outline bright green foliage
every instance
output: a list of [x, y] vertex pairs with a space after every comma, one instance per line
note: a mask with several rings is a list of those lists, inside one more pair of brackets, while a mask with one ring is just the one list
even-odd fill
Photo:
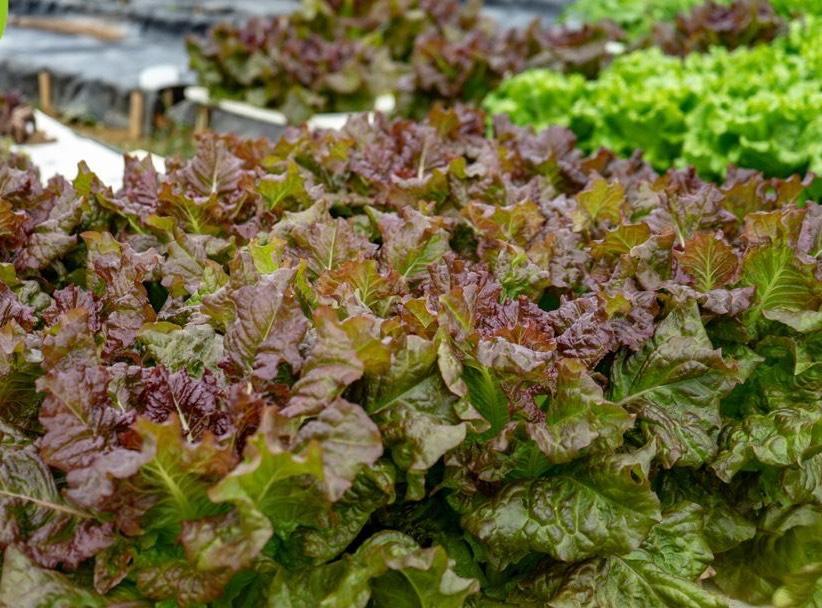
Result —
[[594, 80], [543, 70], [525, 72], [506, 81], [486, 99], [485, 106], [491, 112], [508, 114], [515, 123], [544, 127], [555, 123], [571, 127], [583, 148], [592, 151], [604, 146], [627, 156], [638, 148], [657, 169], [693, 164], [703, 176], [724, 176], [729, 164], [753, 168], [775, 176], [822, 171], [822, 57], [819, 41], [822, 36], [822, 17], [809, 17], [793, 23], [790, 33], [771, 44], [729, 51], [717, 47], [704, 54], [694, 53], [683, 59], [665, 56], [657, 49], [640, 50], [618, 58]]

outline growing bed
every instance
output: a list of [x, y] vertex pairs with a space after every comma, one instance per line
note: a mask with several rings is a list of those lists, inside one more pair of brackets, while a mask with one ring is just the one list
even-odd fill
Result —
[[292, 131], [278, 143], [205, 136], [191, 162], [171, 162], [164, 176], [144, 162], [128, 161], [123, 190], [114, 193], [83, 168], [73, 183], [57, 179], [43, 189], [24, 160], [4, 164], [3, 417], [2, 508], [15, 536], [4, 557], [0, 597], [9, 605], [42, 605], [58, 596], [101, 607], [109, 596], [197, 605], [228, 596], [237, 606], [263, 595], [274, 606], [350, 605], [350, 596], [387, 606], [396, 595], [433, 606], [570, 601], [580, 593], [624, 603], [651, 592], [654, 605], [720, 606], [723, 601], [698, 583], [705, 571], [725, 592], [754, 602], [793, 592], [793, 581], [819, 549], [816, 476], [820, 419], [819, 206], [805, 203], [805, 183], [739, 171], [717, 187], [684, 170], [660, 176], [639, 159], [621, 160], [606, 152], [583, 157], [569, 132], [556, 128], [534, 134], [497, 121], [494, 138], [486, 138], [484, 115], [463, 109], [435, 112], [425, 123], [356, 119], [339, 133]]
[[[822, 214], [813, 110], [820, 81], [817, 18], [789, 23], [772, 10], [722, 28], [726, 48], [677, 59], [622, 31], [623, 54], [598, 37], [586, 79], [557, 71], [526, 73], [507, 81], [486, 103], [498, 116], [468, 105], [435, 103], [420, 119], [359, 113], [337, 129], [287, 126], [276, 140], [202, 132], [192, 158], [167, 158], [163, 172], [148, 158], [126, 157], [119, 185], [82, 163], [68, 175], [44, 180], [30, 158], [3, 148], [0, 157], [0, 606], [31, 608], [540, 608], [715, 608], [745, 605], [810, 608], [822, 603]], [[768, 99], [784, 100], [745, 123], [757, 137], [722, 138], [708, 164], [685, 167], [687, 143], [711, 135], [685, 117], [710, 101], [709, 89], [741, 104], [743, 88], [777, 84]], [[754, 4], [744, 2], [681, 16], [680, 32]], [[764, 142], [760, 168], [725, 166], [749, 141]], [[679, 89], [701, 78], [688, 104]], [[758, 31], [751, 45], [732, 42]]]

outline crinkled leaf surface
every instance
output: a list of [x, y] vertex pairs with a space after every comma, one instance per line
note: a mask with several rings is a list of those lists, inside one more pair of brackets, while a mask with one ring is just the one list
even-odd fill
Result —
[[509, 484], [496, 496], [478, 501], [462, 519], [465, 529], [486, 545], [498, 563], [509, 563], [533, 551], [547, 554], [560, 561], [577, 561], [599, 554], [623, 553], [637, 547], [660, 516], [659, 503], [642, 471], [642, 455], [591, 460], [589, 465], [570, 467], [561, 473], [532, 481]]
[[636, 412], [641, 427], [648, 438], [656, 438], [664, 462], [668, 467], [677, 464], [697, 465], [711, 458], [716, 453], [716, 438], [721, 422], [718, 409], [719, 399], [729, 392], [739, 380], [739, 372], [734, 364], [724, 360], [719, 350], [713, 348], [702, 323], [696, 304], [691, 304], [672, 311], [658, 327], [652, 340], [648, 341], [638, 353], [617, 360], [612, 370], [611, 399]]
[[663, 514], [663, 520], [653, 528], [644, 543], [637, 549], [624, 555], [602, 558], [588, 562], [565, 574], [559, 590], [546, 605], [557, 608], [629, 605], [646, 608], [716, 608], [727, 607], [727, 602], [715, 594], [705, 589], [696, 581], [713, 557], [702, 534], [702, 519], [697, 505], [684, 503], [680, 508]]
[[372, 605], [376, 607], [403, 606], [458, 608], [463, 606], [466, 598], [477, 591], [477, 582], [459, 577], [453, 570], [453, 565], [442, 547], [420, 548], [412, 538], [397, 532], [382, 532], [368, 539], [353, 555], [292, 577], [283, 570], [274, 581], [268, 606], [290, 606], [304, 608], [311, 606], [347, 607]]
[[107, 605], [105, 598], [76, 584], [65, 576], [56, 571], [39, 568], [17, 549], [10, 547], [5, 550], [3, 558], [3, 570], [0, 579], [0, 599], [6, 606], [30, 606], [40, 608], [101, 608]]

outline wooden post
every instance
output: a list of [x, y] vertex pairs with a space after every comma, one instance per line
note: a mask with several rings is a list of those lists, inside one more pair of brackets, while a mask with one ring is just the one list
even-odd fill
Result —
[[110, 25], [95, 19], [87, 19], [66, 21], [60, 18], [19, 16], [12, 16], [9, 21], [10, 24], [20, 28], [27, 28], [77, 36], [80, 35], [93, 37], [106, 42], [117, 42], [123, 39], [126, 33], [124, 29], [118, 26]]
[[204, 105], [198, 105], [196, 113], [194, 129], [194, 133], [200, 133], [208, 129], [210, 118], [209, 108]]
[[133, 90], [130, 95], [129, 122], [129, 137], [134, 140], [139, 139], [142, 134], [142, 130], [144, 110], [144, 98], [143, 93], [139, 90]]
[[161, 96], [163, 103], [164, 111], [172, 107], [174, 100], [174, 90], [169, 88], [162, 91]]
[[54, 109], [52, 103], [52, 94], [50, 74], [46, 71], [42, 71], [38, 73], [38, 81], [39, 101], [42, 111], [48, 114], [54, 114]]

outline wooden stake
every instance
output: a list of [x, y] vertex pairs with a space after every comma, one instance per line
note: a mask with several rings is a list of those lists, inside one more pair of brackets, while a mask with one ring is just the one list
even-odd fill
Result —
[[38, 81], [39, 101], [42, 111], [48, 114], [54, 114], [54, 109], [52, 103], [52, 95], [50, 74], [46, 71], [42, 71], [38, 73]]
[[208, 129], [209, 124], [210, 120], [210, 115], [209, 108], [203, 105], [199, 105], [196, 112], [194, 131], [196, 133], [200, 133]]
[[144, 109], [144, 97], [142, 92], [138, 90], [133, 90], [130, 95], [129, 122], [129, 137], [134, 140], [138, 139], [142, 136], [142, 132]]
[[93, 37], [106, 42], [117, 42], [125, 38], [126, 32], [122, 27], [110, 24], [98, 19], [81, 19], [68, 21], [60, 18], [19, 16], [10, 16], [9, 24], [21, 28], [34, 29], [72, 35], [81, 35]]
[[171, 108], [174, 102], [174, 91], [171, 89], [167, 89], [161, 92], [161, 97], [163, 102], [164, 110]]

